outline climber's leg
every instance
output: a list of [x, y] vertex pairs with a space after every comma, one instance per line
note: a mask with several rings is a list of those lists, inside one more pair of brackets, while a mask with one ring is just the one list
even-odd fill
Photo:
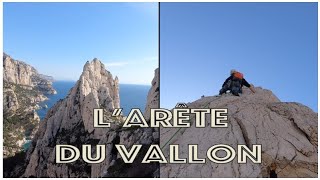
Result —
[[231, 89], [231, 93], [236, 96], [239, 96], [239, 88], [235, 87], [232, 87]]
[[220, 91], [219, 90], [219, 95], [221, 95], [225, 93], [229, 90], [229, 88], [225, 86], [224, 85]]
[[221, 95], [225, 93], [229, 90], [230, 90], [231, 83], [230, 79], [222, 88], [219, 92], [219, 95]]
[[239, 81], [233, 81], [231, 87], [231, 93], [236, 96], [239, 96], [240, 91], [241, 87], [241, 85]]

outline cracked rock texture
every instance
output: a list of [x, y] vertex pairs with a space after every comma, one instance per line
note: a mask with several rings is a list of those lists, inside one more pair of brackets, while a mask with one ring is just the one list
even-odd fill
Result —
[[43, 121], [41, 121], [39, 129], [28, 151], [26, 160], [27, 164], [26, 169], [23, 176], [28, 177], [90, 177], [90, 166], [81, 160], [74, 163], [66, 164], [55, 164], [55, 145], [62, 144], [74, 145], [80, 149], [82, 144], [97, 144], [100, 138], [111, 130], [108, 128], [93, 128], [93, 108], [105, 108], [109, 112], [115, 108], [119, 108], [120, 102], [118, 88], [118, 80], [114, 80], [110, 72], [106, 70], [100, 60], [95, 59], [92, 61], [86, 63], [83, 69], [83, 72], [73, 88], [69, 92], [66, 98], [57, 102], [48, 112], [48, 113]]
[[[211, 128], [209, 122], [210, 117], [207, 114], [207, 126], [204, 128], [195, 128], [193, 124], [190, 128], [181, 128], [168, 144], [180, 144], [180, 158], [188, 158], [188, 144], [199, 144], [199, 158], [205, 158], [207, 150], [212, 146], [218, 144], [227, 144], [236, 149], [238, 144], [245, 144], [251, 148], [253, 144], [262, 144], [262, 164], [254, 164], [249, 159], [247, 164], [238, 164], [236, 157], [232, 162], [225, 164], [216, 164], [207, 159], [205, 164], [161, 164], [161, 177], [269, 177], [268, 170], [271, 163], [276, 163], [277, 167], [276, 172], [279, 177], [317, 177], [318, 171], [318, 115], [309, 108], [299, 103], [291, 103], [281, 102], [271, 91], [260, 88], [256, 88], [257, 93], [253, 94], [244, 88], [244, 94], [238, 97], [228, 94], [217, 96], [204, 97], [194, 102], [188, 104], [188, 108], [228, 108], [228, 128]], [[161, 128], [160, 133], [160, 143], [162, 147], [167, 142], [179, 128]], [[164, 149], [166, 157], [168, 157], [168, 149], [167, 145]], [[195, 119], [192, 115], [191, 122]]]
[[56, 94], [57, 92], [53, 89], [52, 84], [53, 78], [50, 76], [39, 74], [37, 70], [33, 67], [21, 61], [15, 60], [8, 55], [4, 53], [3, 56], [3, 72], [4, 70], [3, 77], [4, 81], [5, 81], [9, 83], [18, 84], [24, 86], [25, 88], [38, 90], [46, 94]]
[[[111, 117], [112, 109], [120, 107], [120, 102], [118, 82], [118, 78], [113, 79], [112, 75], [98, 59], [94, 60], [85, 64], [82, 74], [74, 87], [69, 92], [66, 98], [59, 101], [49, 110], [44, 120], [40, 122], [40, 126], [21, 165], [13, 168], [9, 172], [5, 172], [5, 177], [152, 177], [156, 176], [155, 172], [159, 167], [157, 163], [149, 164], [142, 164], [140, 163], [150, 144], [159, 143], [153, 136], [155, 130], [151, 128], [122, 128], [121, 124], [123, 120], [122, 117]], [[80, 149], [83, 144], [92, 144], [92, 156], [96, 157], [96, 144], [106, 145], [106, 158], [102, 163], [96, 164], [89, 164], [83, 161], [81, 157], [75, 162], [64, 164], [59, 164], [55, 163], [55, 146], [59, 144], [65, 144], [72, 145]], [[134, 144], [143, 144], [142, 148], [133, 164], [125, 164], [115, 148], [115, 144], [122, 144], [129, 148]], [[105, 108], [105, 120], [111, 122], [111, 128], [93, 128], [93, 108]], [[153, 100], [149, 99], [148, 102]]]

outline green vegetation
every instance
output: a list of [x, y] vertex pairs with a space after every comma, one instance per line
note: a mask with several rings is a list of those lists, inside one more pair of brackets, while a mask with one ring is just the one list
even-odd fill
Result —
[[4, 155], [8, 157], [13, 156], [14, 154], [23, 150], [23, 147], [18, 146], [17, 142], [22, 141], [27, 137], [31, 135], [34, 129], [38, 126], [39, 122], [35, 115], [34, 108], [36, 104], [34, 101], [35, 98], [42, 94], [38, 91], [31, 89], [26, 89], [31, 87], [25, 87], [15, 84], [4, 82], [4, 96], [11, 96], [16, 95], [19, 106], [14, 112], [9, 109], [3, 112], [3, 125]]
[[38, 121], [34, 120], [34, 119], [32, 114], [25, 114], [25, 116], [14, 115], [9, 117], [4, 115], [3, 128], [4, 148], [8, 151], [8, 156], [12, 156], [15, 152], [19, 152], [24, 148], [18, 146], [17, 142], [20, 141], [24, 140], [24, 138], [30, 136], [32, 132], [33, 129], [38, 125]]
[[[40, 91], [34, 89], [34, 88], [10, 83], [4, 83], [6, 84], [10, 84], [11, 88], [12, 89], [13, 89], [16, 95], [20, 105], [24, 107], [30, 106], [34, 106], [36, 104], [30, 100], [33, 99], [42, 94]], [[29, 88], [31, 89], [28, 89]]]

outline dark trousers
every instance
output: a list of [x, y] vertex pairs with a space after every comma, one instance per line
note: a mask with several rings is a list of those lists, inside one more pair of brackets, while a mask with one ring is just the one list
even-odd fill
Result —
[[227, 92], [229, 89], [233, 95], [238, 96], [239, 96], [239, 93], [242, 93], [241, 80], [229, 80], [222, 88], [219, 92], [220, 95]]

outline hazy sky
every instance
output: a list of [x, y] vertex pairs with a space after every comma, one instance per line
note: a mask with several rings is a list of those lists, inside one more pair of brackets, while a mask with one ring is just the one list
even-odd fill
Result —
[[272, 90], [282, 101], [299, 102], [310, 107], [317, 112], [318, 101], [317, 80], [318, 55], [317, 24], [317, 3], [161, 3], [160, 9], [161, 57], [160, 67], [161, 89], [161, 107], [172, 108], [178, 102], [191, 102], [199, 98], [203, 95], [217, 95], [222, 84], [229, 75], [230, 70], [234, 68], [244, 73], [246, 80], [255, 85]]
[[121, 83], [140, 84], [146, 84], [150, 85], [154, 74], [154, 70], [158, 65], [158, 3], [4, 3], [4, 51], [15, 59], [22, 60], [35, 67], [41, 73], [52, 76], [58, 80], [77, 80], [81, 73], [85, 62], [96, 57], [105, 63], [106, 67], [114, 76], [117, 75]]

